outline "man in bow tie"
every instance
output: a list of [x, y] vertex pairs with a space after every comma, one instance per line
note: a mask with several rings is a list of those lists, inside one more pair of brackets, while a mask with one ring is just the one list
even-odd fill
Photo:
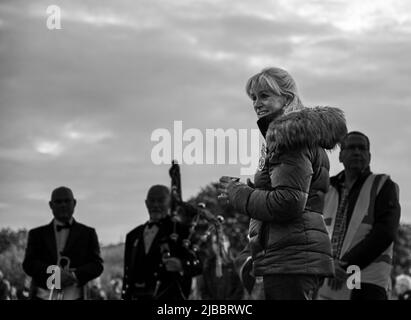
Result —
[[202, 272], [200, 262], [195, 254], [189, 249], [184, 246], [184, 241], [188, 236], [189, 232], [187, 227], [171, 218], [169, 214], [171, 196], [168, 187], [161, 185], [154, 185], [149, 189], [146, 200], [146, 205], [149, 215], [149, 220], [128, 233], [126, 237], [124, 262], [123, 299], [128, 300], [185, 300], [190, 292], [192, 277]]
[[[53, 299], [53, 290], [50, 286], [51, 283], [62, 289], [60, 299], [69, 300], [85, 299], [85, 284], [91, 280], [100, 276], [103, 270], [103, 261], [100, 255], [100, 249], [97, 235], [94, 229], [77, 222], [73, 217], [76, 202], [72, 190], [66, 187], [60, 187], [53, 190], [49, 206], [55, 218], [47, 225], [36, 228], [29, 231], [28, 240], [23, 266], [24, 271], [33, 278], [32, 283], [32, 299]], [[59, 277], [56, 277], [54, 282], [49, 280], [52, 274], [47, 272], [48, 267], [60, 265], [60, 285], [55, 284]]]

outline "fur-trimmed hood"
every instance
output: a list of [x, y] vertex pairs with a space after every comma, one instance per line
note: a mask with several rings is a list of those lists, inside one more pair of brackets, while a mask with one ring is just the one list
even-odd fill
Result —
[[267, 143], [270, 149], [280, 151], [293, 150], [305, 147], [321, 147], [329, 150], [335, 147], [347, 133], [346, 123], [343, 111], [337, 108], [329, 107], [316, 107], [314, 108], [303, 108], [300, 110], [279, 116], [274, 119], [269, 117], [259, 119], [258, 124], [262, 133], [266, 138]]

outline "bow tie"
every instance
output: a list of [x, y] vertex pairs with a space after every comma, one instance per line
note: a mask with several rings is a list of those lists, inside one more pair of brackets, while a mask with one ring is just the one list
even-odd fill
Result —
[[148, 228], [152, 228], [154, 226], [158, 226], [161, 224], [159, 222], [155, 221], [151, 222], [148, 222]]
[[57, 224], [56, 229], [59, 233], [62, 229], [71, 229], [72, 225], [68, 224], [64, 224], [66, 225], [58, 225]]

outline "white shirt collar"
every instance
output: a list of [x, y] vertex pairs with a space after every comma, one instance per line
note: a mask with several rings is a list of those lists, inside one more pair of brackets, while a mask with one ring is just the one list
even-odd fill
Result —
[[[67, 224], [60, 221], [55, 218], [54, 217], [53, 222], [54, 226], [61, 225], [65, 225]], [[69, 222], [70, 226], [71, 224], [72, 226], [74, 219], [72, 216]]]

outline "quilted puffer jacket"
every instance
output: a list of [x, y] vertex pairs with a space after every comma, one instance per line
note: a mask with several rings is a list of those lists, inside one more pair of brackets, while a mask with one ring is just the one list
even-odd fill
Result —
[[325, 149], [333, 149], [347, 132], [344, 116], [340, 109], [328, 107], [318, 107], [314, 108], [305, 108], [273, 119], [269, 116], [258, 120], [259, 128], [266, 139], [267, 147], [264, 157], [260, 161], [260, 166], [254, 178], [254, 187], [239, 183], [231, 184], [228, 189], [229, 200], [239, 212], [250, 216], [249, 237], [249, 245], [241, 256], [246, 259], [247, 253], [252, 256], [254, 274], [258, 276], [270, 274], [308, 274], [324, 276], [332, 276], [334, 271], [330, 240], [326, 230], [322, 214], [324, 203], [324, 196], [329, 186], [329, 161]]

